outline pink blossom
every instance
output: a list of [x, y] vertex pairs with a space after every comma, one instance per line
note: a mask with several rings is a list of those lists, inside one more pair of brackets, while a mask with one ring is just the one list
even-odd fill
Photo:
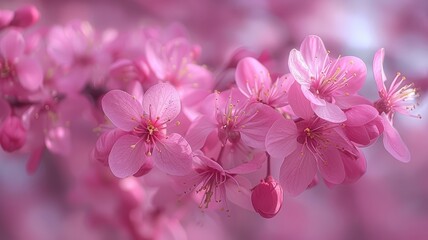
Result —
[[283, 202], [283, 190], [281, 186], [272, 176], [268, 176], [263, 180], [255, 187], [252, 190], [251, 198], [253, 207], [254, 207], [255, 211], [265, 218], [271, 218], [275, 216], [280, 210], [282, 206]]
[[101, 45], [95, 44], [97, 37], [95, 32], [91, 25], [87, 22], [74, 21], [65, 26], [55, 26], [49, 31], [47, 39], [47, 52], [49, 56], [57, 66], [55, 81], [56, 87], [60, 92], [69, 93], [74, 93], [80, 91], [89, 81], [98, 82], [100, 78], [104, 77], [104, 72], [110, 64], [110, 58], [108, 54], [102, 51]]
[[282, 107], [288, 104], [287, 92], [294, 80], [292, 76], [283, 75], [285, 76], [279, 78], [273, 83], [270, 75], [267, 69], [259, 62], [255, 58], [247, 57], [239, 61], [237, 65], [235, 77], [238, 88], [245, 96], [253, 100], [258, 101], [273, 107]]
[[193, 106], [199, 103], [210, 93], [213, 86], [213, 78], [211, 72], [204, 67], [196, 63], [196, 59], [199, 54], [199, 47], [192, 45], [186, 38], [174, 38], [163, 44], [161, 42], [154, 40], [147, 41], [145, 51], [146, 60], [155, 78], [162, 82], [167, 82], [175, 86], [180, 95], [184, 106]]
[[413, 83], [411, 83], [401, 86], [401, 84], [407, 79], [398, 72], [388, 90], [384, 83], [387, 79], [383, 67], [383, 63], [385, 52], [383, 48], [376, 52], [373, 62], [373, 67], [374, 75], [379, 94], [380, 99], [375, 102], [374, 105], [381, 115], [384, 129], [383, 140], [384, 146], [387, 151], [398, 160], [405, 162], [410, 161], [410, 152], [398, 132], [393, 126], [393, 118], [396, 112], [413, 117], [421, 118], [421, 115], [413, 115], [409, 112], [415, 108], [414, 100], [419, 96], [415, 89]]
[[191, 169], [191, 150], [186, 140], [180, 135], [175, 133], [167, 134], [167, 125], [176, 118], [180, 111], [180, 100], [177, 92], [170, 84], [161, 83], [154, 86], [147, 91], [144, 96], [143, 103], [139, 102], [136, 98], [121, 90], [113, 90], [107, 93], [102, 100], [102, 105], [104, 112], [114, 125], [121, 130], [127, 132], [126, 134], [117, 139], [112, 148], [108, 159], [110, 168], [116, 177], [126, 177], [135, 174], [146, 161], [148, 158], [152, 157], [155, 166], [167, 173], [174, 175], [183, 175], [188, 173]]
[[184, 189], [185, 187], [184, 194], [188, 194], [195, 190], [196, 195], [200, 200], [199, 208], [222, 209], [229, 213], [228, 200], [246, 209], [251, 209], [250, 196], [250, 182], [239, 174], [247, 174], [260, 169], [261, 163], [257, 160], [242, 164], [230, 169], [225, 169], [216, 161], [207, 157], [200, 152], [197, 152], [195, 156], [195, 166], [194, 171], [181, 179]]
[[309, 102], [312, 109], [316, 115], [328, 121], [337, 123], [346, 121], [346, 116], [341, 108], [347, 108], [351, 103], [363, 101], [356, 93], [363, 85], [366, 75], [366, 67], [362, 60], [356, 57], [349, 56], [341, 57], [334, 59], [329, 56], [330, 52], [326, 50], [322, 41], [318, 36], [311, 35], [305, 38], [300, 47], [300, 51], [293, 49], [290, 53], [288, 64], [292, 75], [300, 85], [302, 93]]
[[[266, 142], [266, 146], [267, 152], [274, 158], [285, 159], [280, 169], [280, 183], [284, 188], [285, 192], [291, 195], [297, 195], [304, 191], [310, 184], [313, 180], [318, 169], [322, 178], [326, 181], [333, 184], [340, 184], [344, 182], [347, 176], [347, 172], [353, 173], [352, 165], [348, 166], [347, 162], [355, 162], [360, 156], [360, 154], [353, 144], [347, 139], [341, 128], [341, 124], [330, 123], [318, 117], [297, 121], [295, 124], [292, 120], [280, 119], [273, 124], [267, 135]], [[350, 167], [349, 171], [344, 169]], [[353, 175], [348, 177], [355, 178]]]
[[196, 119], [190, 127], [186, 136], [193, 149], [200, 149], [204, 144], [208, 136], [213, 132], [217, 133], [218, 138], [223, 145], [227, 143], [246, 146], [258, 149], [265, 149], [264, 144], [267, 132], [272, 124], [279, 115], [270, 107], [257, 102], [249, 102], [246, 97], [236, 89], [232, 89], [221, 93], [214, 93], [207, 97], [205, 106], [208, 113]]
[[43, 72], [39, 63], [33, 58], [28, 56], [24, 53], [26, 45], [24, 38], [21, 33], [15, 30], [9, 30], [2, 37], [0, 41], [0, 88], [3, 93], [13, 95], [22, 94], [23, 91], [36, 91], [42, 86], [43, 78]]
[[21, 148], [25, 143], [27, 134], [27, 130], [24, 127], [21, 119], [15, 116], [8, 116], [3, 122], [0, 126], [0, 144], [2, 148], [6, 151], [11, 152], [15, 151]]

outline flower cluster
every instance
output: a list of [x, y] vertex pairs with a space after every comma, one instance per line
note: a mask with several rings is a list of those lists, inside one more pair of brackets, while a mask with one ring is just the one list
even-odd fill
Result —
[[[44, 31], [29, 33], [25, 30], [38, 20], [38, 11], [33, 7], [25, 7], [14, 12], [0, 11], [0, 145], [5, 152], [21, 152], [29, 154], [27, 169], [30, 173], [36, 170], [44, 153], [66, 157], [77, 150], [81, 139], [97, 136], [97, 141], [92, 143], [90, 158], [108, 167], [117, 178], [139, 177], [151, 174], [173, 179], [177, 200], [195, 202], [202, 210], [219, 209], [229, 213], [231, 203], [256, 212], [266, 218], [274, 217], [282, 208], [284, 192], [287, 196], [296, 196], [318, 183], [320, 177], [329, 186], [356, 182], [367, 170], [366, 159], [361, 149], [374, 143], [381, 135], [386, 150], [399, 161], [408, 162], [411, 154], [393, 124], [395, 113], [419, 117], [409, 112], [415, 108], [416, 88], [398, 73], [388, 88], [384, 85], [387, 79], [383, 69], [384, 49], [380, 49], [374, 56], [373, 71], [380, 98], [374, 102], [358, 94], [368, 75], [366, 64], [360, 58], [353, 56], [336, 56], [326, 49], [320, 37], [312, 35], [305, 38], [298, 49], [291, 50], [288, 60], [288, 70], [285, 65], [280, 74], [272, 74], [262, 60], [243, 52], [235, 56], [225, 68], [213, 69], [198, 62], [202, 53], [201, 47], [193, 43], [181, 32], [164, 29], [139, 28], [126, 33], [114, 30], [96, 31], [89, 23], [78, 21], [52, 27]], [[221, 75], [231, 70], [235, 74], [228, 83]], [[281, 166], [276, 172], [274, 166]]]

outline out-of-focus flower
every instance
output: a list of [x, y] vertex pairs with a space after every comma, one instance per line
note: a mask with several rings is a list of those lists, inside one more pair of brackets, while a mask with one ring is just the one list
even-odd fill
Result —
[[301, 90], [306, 99], [309, 101], [312, 109], [316, 115], [328, 121], [337, 123], [346, 121], [346, 116], [342, 110], [355, 104], [355, 102], [363, 102], [356, 93], [362, 86], [366, 77], [366, 67], [363, 61], [357, 57], [347, 56], [336, 59], [330, 57], [321, 39], [317, 36], [312, 35], [305, 38], [300, 47], [300, 51], [293, 49], [290, 53], [288, 64], [291, 72], [296, 81], [301, 85]]
[[280, 210], [282, 206], [283, 202], [283, 190], [281, 186], [272, 176], [268, 176], [263, 180], [255, 187], [252, 189], [251, 200], [255, 211], [265, 218], [271, 218], [275, 216]]
[[174, 175], [183, 175], [188, 173], [191, 169], [191, 150], [189, 145], [185, 139], [180, 135], [175, 133], [167, 134], [166, 129], [168, 124], [176, 118], [180, 111], [180, 98], [174, 87], [165, 83], [161, 83], [152, 87], [145, 93], [143, 103], [139, 102], [136, 98], [125, 92], [120, 90], [112, 90], [105, 95], [102, 101], [102, 105], [104, 112], [114, 125], [121, 130], [127, 133], [116, 140], [109, 155], [109, 166], [115, 176], [120, 177], [126, 177], [135, 174], [146, 161], [148, 157], [153, 157], [154, 164], [164, 172]]
[[24, 53], [26, 43], [21, 33], [15, 30], [10, 30], [0, 39], [0, 88], [3, 94], [18, 95], [23, 95], [23, 91], [36, 91], [42, 86], [43, 80], [43, 71], [39, 63], [35, 59], [28, 56]]
[[404, 162], [408, 162], [410, 159], [410, 152], [398, 132], [393, 126], [393, 118], [396, 112], [413, 117], [421, 118], [421, 115], [412, 115], [409, 111], [413, 110], [416, 106], [414, 102], [418, 95], [412, 83], [401, 86], [401, 84], [407, 79], [399, 73], [397, 73], [388, 90], [384, 83], [387, 79], [383, 67], [383, 63], [385, 52], [383, 48], [376, 52], [373, 62], [373, 69], [376, 83], [379, 93], [380, 99], [375, 102], [374, 104], [382, 118], [382, 121], [384, 129], [383, 142], [386, 150], [397, 159]]
[[17, 150], [21, 148], [25, 143], [27, 134], [27, 130], [24, 127], [21, 119], [15, 116], [8, 116], [3, 122], [0, 126], [0, 144], [5, 151], [12, 152]]

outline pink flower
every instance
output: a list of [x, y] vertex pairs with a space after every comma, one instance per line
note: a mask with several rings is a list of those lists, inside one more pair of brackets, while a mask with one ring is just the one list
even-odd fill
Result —
[[252, 191], [251, 200], [252, 200], [252, 204], [256, 212], [260, 214], [263, 218], [272, 218], [278, 213], [282, 206], [283, 202], [283, 190], [281, 186], [272, 176], [268, 176], [257, 185]]
[[14, 12], [14, 16], [11, 22], [10, 23], [11, 26], [21, 27], [25, 28], [30, 26], [36, 23], [39, 19], [39, 12], [36, 7], [31, 5], [27, 5], [18, 9]]
[[383, 61], [385, 52], [383, 48], [376, 52], [374, 57], [373, 68], [375, 80], [379, 93], [380, 99], [374, 103], [374, 105], [381, 115], [384, 128], [383, 142], [386, 150], [397, 159], [404, 162], [408, 162], [410, 159], [410, 153], [406, 145], [401, 138], [397, 130], [393, 126], [393, 118], [396, 112], [413, 117], [421, 118], [421, 115], [412, 115], [409, 111], [415, 108], [414, 100], [418, 97], [418, 95], [412, 83], [402, 86], [400, 85], [407, 79], [398, 72], [388, 90], [384, 83], [387, 79], [383, 67]]
[[209, 135], [214, 132], [217, 134], [218, 138], [223, 146], [227, 143], [260, 149], [266, 148], [264, 144], [267, 132], [272, 124], [277, 118], [279, 114], [269, 106], [256, 102], [250, 102], [236, 89], [232, 89], [221, 93], [215, 93], [207, 97], [205, 104], [207, 113], [196, 119], [190, 127], [186, 136], [193, 149], [201, 149]]
[[18, 150], [23, 147], [25, 143], [27, 135], [27, 131], [24, 127], [21, 119], [15, 116], [8, 116], [3, 122], [0, 127], [0, 144], [4, 150], [8, 152], [12, 152]]
[[225, 169], [217, 162], [207, 157], [200, 152], [195, 155], [195, 171], [184, 177], [181, 180], [185, 189], [184, 194], [188, 194], [195, 190], [196, 196], [200, 198], [199, 208], [210, 208], [226, 210], [229, 213], [228, 200], [246, 209], [251, 209], [250, 196], [250, 184], [248, 180], [238, 175], [254, 172], [261, 168], [261, 163], [257, 160], [242, 164], [230, 169]]
[[24, 38], [21, 33], [15, 30], [10, 30], [0, 39], [0, 88], [4, 94], [15, 94], [19, 93], [21, 88], [28, 91], [36, 91], [42, 86], [43, 78], [43, 72], [41, 67], [38, 62], [34, 59], [25, 55], [24, 52], [26, 45]]
[[58, 67], [55, 80], [56, 87], [61, 92], [70, 93], [79, 92], [89, 81], [98, 82], [100, 78], [104, 77], [105, 72], [110, 64], [110, 55], [103, 51], [100, 45], [96, 43], [96, 35], [91, 25], [87, 22], [76, 21], [64, 26], [56, 26], [51, 29], [47, 37], [47, 52], [49, 56]]
[[102, 105], [104, 112], [114, 125], [121, 130], [127, 132], [126, 134], [117, 139], [112, 148], [108, 159], [110, 168], [115, 176], [120, 177], [126, 177], [135, 174], [148, 159], [152, 156], [155, 166], [165, 172], [174, 175], [183, 175], [188, 173], [191, 169], [192, 160], [190, 147], [186, 140], [180, 135], [175, 133], [167, 135], [167, 127], [170, 122], [176, 118], [180, 111], [180, 100], [177, 92], [170, 84], [161, 83], [152, 87], [146, 92], [142, 104], [136, 98], [121, 90], [113, 90], [107, 93], [102, 100]]
[[356, 102], [362, 103], [365, 102], [361, 97], [355, 95], [362, 86], [366, 76], [366, 67], [362, 60], [358, 58], [350, 56], [340, 57], [337, 59], [331, 58], [322, 41], [319, 37], [311, 35], [305, 38], [300, 47], [300, 51], [293, 49], [290, 53], [288, 65], [292, 74], [296, 81], [300, 84], [302, 93], [309, 102], [312, 109], [316, 115], [328, 121], [337, 123], [346, 121], [346, 116], [341, 108], [345, 109]]
[[255, 59], [250, 57], [245, 58], [240, 60], [237, 66], [235, 75], [236, 83], [240, 91], [247, 97], [253, 100], [258, 101], [273, 107], [282, 107], [288, 104], [287, 92], [294, 79], [290, 76], [285, 75], [277, 80], [273, 84], [269, 72], [260, 62]]
[[167, 82], [175, 86], [180, 95], [184, 106], [192, 106], [201, 102], [208, 94], [212, 92], [213, 80], [212, 73], [202, 66], [198, 65], [195, 61], [200, 49], [190, 43], [186, 38], [175, 38], [163, 44], [155, 40], [147, 41], [145, 51], [146, 49], [146, 60], [155, 78], [162, 82]]
[[[266, 137], [266, 148], [268, 153], [275, 159], [285, 159], [280, 169], [280, 182], [286, 192], [291, 195], [297, 195], [304, 191], [310, 184], [313, 180], [318, 169], [324, 180], [332, 184], [340, 184], [344, 182], [348, 172], [352, 175], [354, 171], [353, 167], [358, 167], [362, 164], [351, 165], [346, 163], [352, 163], [361, 161], [359, 152], [351, 142], [346, 137], [341, 128], [341, 125], [328, 122], [318, 117], [301, 120], [296, 123], [290, 120], [280, 119], [273, 124]], [[357, 177], [350, 175], [352, 179]]]

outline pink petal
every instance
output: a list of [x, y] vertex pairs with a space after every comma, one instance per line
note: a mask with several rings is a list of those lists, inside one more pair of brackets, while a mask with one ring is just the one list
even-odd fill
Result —
[[25, 47], [25, 41], [22, 35], [22, 34], [15, 30], [9, 30], [2, 38], [0, 41], [0, 51], [3, 58], [10, 61], [14, 61], [22, 55], [24, 51]]
[[241, 138], [244, 144], [250, 147], [258, 149], [265, 149], [266, 134], [272, 125], [277, 119], [281, 117], [273, 108], [267, 105], [259, 103], [253, 103], [248, 106], [245, 110], [249, 114], [252, 110], [256, 110], [255, 114], [247, 116], [247, 119], [244, 115], [238, 124]]
[[341, 76], [343, 73], [343, 78], [347, 78], [347, 82], [340, 88], [335, 91], [335, 95], [348, 95], [352, 95], [356, 93], [360, 90], [364, 83], [366, 78], [367, 72], [366, 66], [364, 62], [359, 58], [351, 56], [344, 56], [346, 57], [341, 57], [338, 61], [336, 65], [330, 69], [327, 75], [330, 76], [338, 75], [337, 70], [338, 72], [338, 68]]
[[253, 208], [251, 202], [251, 193], [250, 189], [251, 187], [251, 183], [245, 178], [241, 176], [237, 175], [232, 179], [228, 180], [225, 184], [226, 195], [228, 200], [238, 206], [248, 210], [253, 211]]
[[299, 117], [304, 118], [302, 119], [307, 119], [311, 118], [314, 114], [314, 110], [313, 112], [310, 101], [303, 95], [300, 84], [296, 82], [290, 87], [288, 98], [289, 99], [289, 103], [294, 113]]
[[317, 166], [316, 161], [314, 157], [311, 152], [304, 147], [296, 149], [290, 156], [286, 157], [280, 169], [280, 182], [285, 192], [292, 196], [296, 196], [303, 192], [307, 188], [314, 178], [317, 170]]
[[325, 60], [327, 56], [327, 52], [325, 48], [324, 44], [320, 37], [314, 35], [310, 35], [305, 38], [301, 44], [300, 49], [302, 55], [304, 60], [307, 64], [311, 72], [312, 73], [316, 73], [321, 71], [323, 67], [324, 63]]
[[146, 58], [149, 65], [151, 69], [154, 73], [157, 78], [163, 80], [165, 79], [166, 73], [166, 65], [167, 65], [161, 57], [160, 49], [161, 47], [159, 43], [154, 41], [148, 41], [146, 44], [145, 48], [146, 52]]
[[192, 157], [191, 155], [192, 151], [188, 143], [183, 137], [178, 134], [173, 133], [163, 140], [157, 144], [153, 153], [154, 164], [162, 171], [168, 174], [179, 176], [183, 176], [189, 173], [192, 169]]
[[211, 119], [205, 116], [200, 116], [195, 120], [193, 121], [191, 126], [189, 128], [185, 138], [188, 142], [194, 151], [202, 148], [204, 145], [207, 138], [210, 133], [214, 131], [217, 127], [215, 123], [213, 123]]
[[293, 76], [289, 73], [282, 76], [276, 80], [271, 88], [271, 90], [268, 104], [271, 106], [276, 108], [281, 107], [288, 105], [288, 93], [291, 86], [294, 82], [295, 81]]
[[339, 123], [343, 122], [347, 120], [345, 113], [336, 105], [328, 102], [327, 101], [325, 106], [320, 106], [313, 104], [312, 103], [312, 108], [316, 115], [325, 120], [329, 121], [333, 123]]
[[255, 58], [247, 57], [241, 60], [240, 60], [238, 64], [236, 69], [235, 76], [236, 83], [239, 89], [242, 93], [248, 97], [256, 97], [263, 88], [265, 90], [270, 88], [271, 84], [271, 80], [270, 75], [267, 69], [259, 62]]
[[73, 61], [74, 55], [73, 48], [67, 33], [63, 27], [55, 26], [50, 31], [48, 35], [47, 48], [47, 52], [49, 55], [55, 62], [63, 67], [70, 67]]
[[297, 129], [295, 124], [292, 120], [288, 120], [281, 118], [274, 123], [268, 132], [266, 138], [266, 150], [272, 157], [277, 158], [282, 160], [293, 152], [294, 152], [297, 146]]
[[345, 123], [348, 126], [361, 126], [366, 124], [374, 120], [379, 114], [379, 112], [373, 107], [369, 105], [356, 105], [345, 112], [347, 119]]
[[322, 177], [327, 181], [334, 184], [339, 184], [343, 182], [345, 178], [345, 171], [341, 156], [338, 150], [333, 147], [330, 147], [322, 151], [321, 158], [323, 159], [317, 159], [318, 167]]
[[345, 183], [353, 183], [359, 179], [366, 171], [367, 167], [367, 163], [366, 159], [364, 155], [360, 150], [359, 152], [359, 157], [356, 159], [349, 159], [344, 158], [343, 162], [345, 169], [346, 175], [345, 179]]
[[138, 100], [127, 93], [123, 91], [119, 90], [113, 90], [104, 95], [102, 102], [102, 106], [103, 110], [106, 115], [111, 121], [115, 126], [125, 131], [130, 131], [139, 124], [139, 121], [143, 112], [142, 107]]
[[34, 59], [28, 58], [21, 58], [19, 62], [16, 65], [19, 80], [22, 86], [28, 90], [33, 91], [34, 91], [41, 87], [43, 82], [43, 71], [41, 67], [38, 62]]
[[377, 87], [379, 91], [386, 91], [385, 84], [383, 83], [387, 80], [383, 67], [383, 63], [385, 52], [384, 48], [380, 48], [375, 54], [373, 62], [373, 70], [376, 83]]
[[171, 85], [166, 83], [160, 83], [155, 85], [148, 89], [144, 96], [143, 105], [144, 113], [149, 114], [151, 119], [158, 119], [162, 122], [168, 122], [176, 118], [180, 112], [181, 108], [180, 98], [178, 93], [175, 88]]
[[310, 70], [301, 53], [295, 49], [294, 49], [290, 52], [288, 64], [291, 73], [297, 82], [301, 84], [303, 86], [309, 86], [310, 84]]
[[351, 127], [346, 127], [344, 131], [349, 138], [349, 140], [350, 140], [358, 144], [360, 144], [364, 146], [368, 145], [372, 142], [365, 126], [355, 126]]
[[234, 174], [248, 174], [256, 171], [260, 169], [265, 161], [266, 161], [266, 157], [254, 157], [253, 160], [250, 161], [239, 165], [233, 168], [226, 170], [227, 173]]
[[398, 160], [404, 162], [409, 162], [411, 157], [410, 152], [406, 145], [402, 139], [398, 132], [392, 125], [385, 115], [382, 115], [382, 120], [384, 128], [384, 134], [383, 141], [385, 149], [394, 157]]
[[304, 96], [313, 104], [320, 106], [324, 106], [326, 105], [326, 101], [325, 100], [320, 98], [320, 97], [314, 95], [309, 89], [304, 86], [302, 86], [301, 89]]
[[130, 176], [136, 173], [144, 163], [146, 160], [146, 156], [144, 144], [142, 143], [138, 137], [131, 135], [124, 135], [118, 139], [112, 148], [108, 159], [110, 168], [112, 172], [116, 177], [123, 178]]
[[[199, 159], [202, 165], [202, 168], [206, 168], [206, 167], [214, 169], [222, 173], [224, 173], [224, 170], [222, 166], [218, 163], [212, 159], [208, 157], [207, 157], [200, 151], [196, 151], [199, 153], [195, 156], [198, 161]], [[202, 154], [199, 154], [200, 153]]]
[[341, 108], [342, 109], [347, 109], [352, 107], [356, 105], [372, 105], [372, 102], [366, 98], [358, 95], [345, 95], [341, 96], [334, 96], [335, 104]]

